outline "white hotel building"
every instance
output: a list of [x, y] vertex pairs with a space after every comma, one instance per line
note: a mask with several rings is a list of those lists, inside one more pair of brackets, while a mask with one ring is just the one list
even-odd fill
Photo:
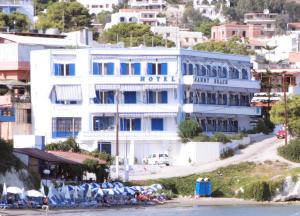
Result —
[[60, 140], [74, 135], [82, 148], [89, 150], [98, 149], [115, 155], [116, 147], [116, 123], [117, 95], [119, 95], [119, 105], [120, 131], [119, 135], [120, 147], [120, 156], [128, 155], [132, 164], [136, 157], [139, 161], [150, 153], [170, 151], [171, 147], [180, 144], [180, 140], [177, 134], [179, 122], [188, 117], [196, 119], [204, 131], [232, 133], [251, 127], [251, 120], [260, 114], [260, 108], [249, 107], [253, 93], [258, 92], [260, 88], [260, 82], [251, 80], [250, 63], [250, 58], [245, 56], [223, 54], [172, 48], [102, 48], [100, 49], [39, 50], [31, 52], [31, 82], [33, 130], [35, 135], [44, 135], [47, 143]]

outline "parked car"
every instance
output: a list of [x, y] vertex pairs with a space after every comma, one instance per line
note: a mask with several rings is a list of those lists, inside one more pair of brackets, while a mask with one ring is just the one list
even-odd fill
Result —
[[146, 164], [152, 165], [156, 164], [154, 165], [164, 164], [168, 166], [169, 166], [169, 159], [168, 154], [162, 153], [156, 153], [152, 154], [142, 160], [143, 163]]
[[276, 135], [278, 139], [281, 139], [285, 138], [286, 134], [286, 131], [283, 129], [279, 130], [276, 134]]

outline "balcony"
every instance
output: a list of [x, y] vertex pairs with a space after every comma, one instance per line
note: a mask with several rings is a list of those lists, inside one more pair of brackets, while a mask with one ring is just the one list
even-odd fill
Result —
[[76, 137], [78, 134], [78, 132], [66, 131], [53, 131], [52, 134], [52, 138], [61, 138]]
[[0, 122], [14, 122], [16, 121], [15, 110], [14, 108], [10, 107], [1, 107], [0, 110]]
[[260, 108], [253, 107], [233, 106], [214, 105], [210, 105], [192, 104], [187, 104], [183, 105], [183, 111], [186, 113], [195, 113], [212, 114], [217, 114], [236, 115], [242, 115], [257, 116], [261, 115], [261, 111]]
[[[158, 140], [179, 140], [179, 138], [177, 132], [163, 131], [158, 132], [156, 131], [120, 131], [119, 134], [119, 140], [121, 141], [134, 140], [151, 140], [149, 141]], [[100, 141], [98, 140], [105, 141], [115, 141], [116, 139], [116, 131], [81, 131], [78, 135], [78, 140], [89, 140]]]
[[252, 80], [244, 79], [229, 79], [223, 78], [209, 77], [205, 77], [189, 75], [185, 75], [183, 78], [183, 84], [188, 85], [195, 85], [214, 86], [218, 86], [230, 88], [234, 88], [251, 89], [256, 89], [254, 90], [259, 91], [260, 87], [260, 83], [261, 82]]

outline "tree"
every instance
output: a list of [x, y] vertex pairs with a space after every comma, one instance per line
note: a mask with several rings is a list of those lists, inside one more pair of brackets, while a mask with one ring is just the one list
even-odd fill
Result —
[[209, 19], [203, 16], [202, 15], [199, 10], [194, 9], [192, 5], [188, 5], [185, 9], [185, 10], [182, 17], [182, 22], [183, 26], [181, 27], [187, 28], [191, 30], [194, 30], [195, 27], [200, 25], [203, 21], [208, 21]]
[[0, 12], [0, 27], [7, 27], [11, 30], [23, 31], [27, 31], [29, 29], [30, 23], [30, 22], [27, 16], [21, 13], [17, 12], [7, 14]]
[[219, 24], [221, 22], [218, 20], [213, 21], [209, 20], [204, 20], [204, 21], [198, 24], [198, 26], [196, 26], [194, 30], [197, 31], [204, 33], [202, 34], [209, 38], [211, 37], [211, 28], [214, 26]]
[[54, 143], [53, 143], [46, 145], [46, 149], [49, 150], [67, 151], [76, 152], [81, 152], [81, 150], [78, 144], [74, 138], [71, 137], [66, 140], [62, 142]]
[[243, 43], [239, 38], [235, 37], [227, 41], [211, 41], [203, 43], [200, 43], [194, 46], [193, 49], [198, 50], [202, 50], [212, 52], [219, 52], [233, 54], [247, 55], [251, 55], [255, 53], [247, 47], [247, 44]]
[[[288, 117], [288, 130], [290, 134], [299, 138], [300, 136], [300, 96], [292, 96], [287, 99]], [[272, 107], [272, 108], [270, 112], [271, 120], [274, 124], [283, 124], [285, 121], [285, 116], [284, 101], [282, 100], [278, 102]]]
[[83, 27], [89, 27], [91, 22], [91, 16], [88, 11], [84, 6], [77, 2], [67, 2], [61, 1], [63, 2], [57, 2], [50, 4], [47, 8], [47, 14], [39, 14], [39, 19], [37, 23], [37, 27], [42, 29], [53, 28], [57, 28], [62, 31], [70, 31], [79, 29]]
[[121, 41], [125, 43], [125, 46], [138, 46], [142, 44], [144, 44], [147, 46], [165, 46], [166, 42], [168, 47], [170, 47], [175, 46], [174, 42], [167, 40], [167, 41], [160, 36], [157, 36], [152, 33], [149, 25], [140, 24], [132, 23], [120, 23], [118, 24], [113, 26], [102, 34], [100, 37], [100, 42], [107, 43], [114, 43], [121, 42]]
[[100, 25], [101, 23], [104, 28], [105, 24], [110, 22], [111, 20], [111, 15], [112, 13], [108, 11], [103, 11], [99, 13], [98, 13], [96, 17], [97, 22], [98, 22]]
[[187, 140], [192, 138], [196, 136], [202, 131], [198, 124], [195, 120], [185, 120], [181, 122], [179, 126], [179, 135], [182, 139], [183, 141], [187, 141]]

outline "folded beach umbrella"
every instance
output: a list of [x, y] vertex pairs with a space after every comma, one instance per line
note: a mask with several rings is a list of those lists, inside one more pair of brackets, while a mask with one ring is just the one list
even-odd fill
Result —
[[51, 198], [54, 196], [53, 192], [53, 188], [54, 187], [50, 186], [48, 192], [48, 197]]
[[78, 199], [79, 197], [78, 198], [78, 193], [77, 188], [74, 188], [74, 192], [73, 196], [74, 200]]
[[68, 200], [71, 199], [70, 192], [66, 186], [64, 197], [67, 201]]
[[43, 195], [44, 196], [45, 196], [45, 192], [43, 183], [42, 182], [41, 180], [40, 185], [40, 191]]
[[7, 193], [17, 194], [21, 194], [22, 192], [22, 190], [20, 188], [16, 187], [8, 187], [7, 189]]
[[7, 191], [6, 182], [5, 184], [4, 182], [3, 187], [2, 195], [5, 196], [7, 195]]
[[90, 186], [89, 185], [86, 195], [87, 198], [91, 198], [92, 196], [92, 191]]
[[[29, 190], [25, 192], [26, 196], [31, 197], [43, 197], [44, 196], [40, 191], [34, 190]], [[49, 196], [50, 194], [50, 190], [51, 186], [49, 189], [48, 197], [51, 197]]]
[[23, 187], [21, 190], [20, 197], [20, 199], [23, 199], [21, 200], [26, 199], [26, 197], [25, 192]]

